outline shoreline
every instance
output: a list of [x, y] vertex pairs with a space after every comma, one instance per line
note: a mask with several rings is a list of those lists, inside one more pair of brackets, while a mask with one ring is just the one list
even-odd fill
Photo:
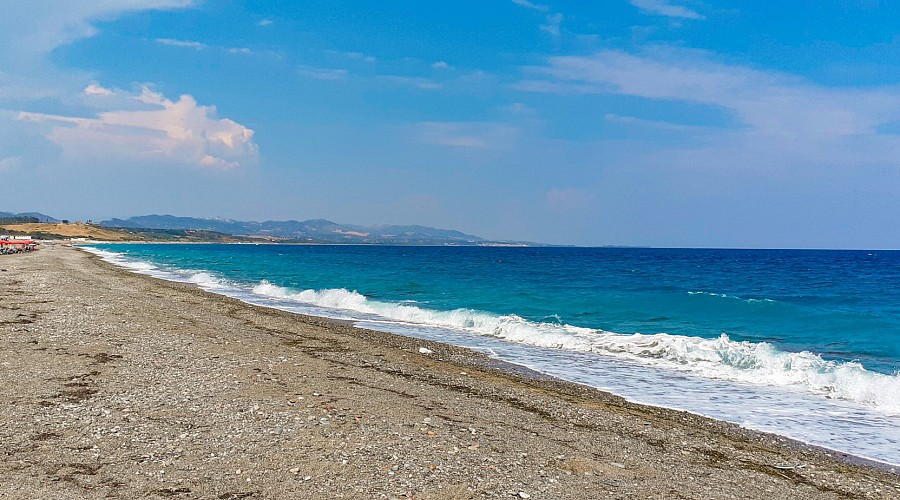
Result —
[[[201, 404], [193, 397], [134, 412], [143, 391], [178, 394], [186, 390], [181, 377], [168, 377], [181, 369], [195, 386], [205, 388], [201, 415], [239, 400], [251, 407], [278, 407], [261, 413], [293, 415], [299, 408], [315, 420], [288, 419], [263, 434], [281, 444], [280, 454], [263, 453], [265, 469], [236, 483], [263, 499], [324, 492], [352, 497], [384, 494], [388, 497], [467, 498], [525, 493], [533, 498], [584, 498], [587, 491], [599, 496], [706, 497], [773, 498], [900, 497], [900, 475], [890, 466], [681, 411], [638, 404], [593, 388], [557, 379], [459, 347], [350, 326], [341, 322], [257, 306], [183, 284], [128, 272], [84, 251], [48, 244], [40, 252], [2, 261], [0, 266], [47, 285], [36, 294], [51, 303], [1, 297], [31, 322], [15, 323], [3, 316], [4, 420], [19, 432], [2, 432], [4, 446], [17, 450], [15, 435], [32, 445], [5, 457], [0, 466], [23, 484], [22, 497], [51, 497], [73, 490], [87, 496], [165, 496], [151, 487], [159, 482], [188, 499], [236, 491], [235, 473], [189, 450], [217, 450], [234, 442], [233, 462], [259, 456], [258, 441], [214, 419], [192, 416], [191, 405]], [[174, 413], [191, 426], [209, 426], [211, 435], [167, 459], [166, 474], [146, 475], [146, 460], [137, 462], [126, 435], [143, 426], [165, 425], [138, 418], [152, 412]], [[91, 473], [48, 471], [47, 464], [63, 459], [47, 449], [54, 441], [79, 440], [86, 432], [105, 444], [99, 453], [104, 466]], [[38, 371], [67, 373], [46, 377], [29, 377], [28, 368], [59, 348], [83, 353], [64, 356]], [[106, 471], [118, 471], [124, 485], [85, 488], [84, 479], [100, 485]], [[324, 453], [334, 449], [348, 450], [345, 457], [316, 474]], [[116, 433], [96, 432], [97, 421], [111, 418], [119, 425]], [[39, 402], [22, 390], [26, 385], [58, 386], [62, 387], [44, 388]], [[251, 428], [258, 415], [244, 411], [237, 420]], [[400, 457], [427, 457], [428, 465], [405, 464]], [[252, 367], [238, 381], [232, 384], [234, 366]], [[168, 432], [149, 433], [151, 443], [172, 439]], [[190, 464], [203, 465], [210, 478], [192, 473]], [[312, 452], [298, 444], [305, 439], [319, 444]], [[160, 386], [148, 387], [142, 377], [159, 378]], [[112, 442], [129, 453], [105, 452]], [[78, 365], [86, 377], [67, 379]], [[72, 402], [67, 394], [80, 390], [85, 397]], [[295, 364], [274, 363], [279, 357], [295, 359]], [[326, 396], [334, 402], [305, 406]], [[69, 422], [68, 414], [91, 418]], [[87, 326], [71, 318], [91, 317]], [[433, 353], [421, 355], [417, 348], [426, 346]], [[7, 366], [26, 370], [16, 376]]]
[[720, 424], [733, 426], [741, 433], [779, 439], [787, 445], [800, 449], [817, 451], [833, 457], [841, 461], [874, 468], [887, 472], [900, 472], [900, 465], [887, 462], [807, 442], [781, 434], [748, 428], [732, 421], [725, 420], [684, 409], [629, 400], [627, 397], [592, 386], [545, 373], [525, 365], [489, 356], [468, 347], [380, 330], [356, 326], [357, 320], [344, 320], [300, 313], [254, 303], [205, 289], [196, 284], [156, 277], [141, 273], [104, 260], [102, 256], [76, 246], [81, 251], [87, 254], [99, 264], [117, 270], [170, 284], [184, 285], [215, 297], [233, 300], [246, 306], [277, 312], [309, 321], [332, 323], [340, 327], [351, 327], [370, 337], [375, 334], [388, 336], [395, 341], [403, 339], [404, 348], [415, 351], [413, 344], [430, 344], [440, 345], [445, 348], [462, 349], [465, 354], [452, 361], [463, 367], [472, 365], [472, 358], [479, 358], [479, 367], [495, 370], [501, 374], [519, 376], [525, 383], [553, 383], [560, 384], [560, 388], [556, 389], [562, 392], [575, 388], [598, 392], [608, 398], [618, 398], [626, 405], [645, 410], [649, 409], [682, 413]]
[[100, 256], [79, 248], [98, 264], [165, 283], [183, 285], [214, 297], [232, 300], [246, 306], [280, 313], [310, 321], [329, 323], [342, 328], [349, 327], [362, 332], [364, 336], [387, 335], [390, 340], [384, 339], [379, 341], [404, 345], [404, 349], [415, 350], [414, 343], [432, 349], [437, 344], [445, 349], [462, 350], [462, 354], [450, 361], [462, 367], [477, 367], [494, 371], [500, 374], [518, 377], [525, 383], [554, 384], [557, 391], [565, 393], [572, 391], [578, 393], [585, 391], [601, 393], [604, 400], [615, 399], [621, 400], [622, 405], [645, 411], [650, 410], [667, 411], [682, 413], [713, 422], [717, 425], [734, 426], [739, 434], [747, 433], [765, 439], [777, 438], [785, 444], [799, 449], [820, 452], [833, 457], [840, 461], [900, 474], [900, 465], [893, 464], [809, 443], [779, 434], [746, 428], [738, 424], [682, 409], [649, 404], [632, 401], [623, 396], [588, 385], [564, 379], [540, 372], [527, 366], [495, 358], [466, 347], [384, 331], [355, 326], [353, 320], [342, 320], [287, 311], [278, 308], [249, 303], [236, 298], [202, 289], [199, 285], [168, 280], [135, 272], [106, 261]]
[[[352, 319], [358, 306], [351, 304], [349, 313], [312, 309], [293, 307], [278, 300], [284, 294], [295, 293], [288, 289], [278, 289], [273, 292], [250, 290], [253, 284], [227, 284], [224, 288], [218, 280], [196, 270], [170, 270], [165, 264], [151, 271], [116, 253], [118, 247], [112, 246], [112, 254], [89, 247], [81, 248], [122, 269], [171, 281], [197, 284], [201, 289], [250, 304], [328, 319], [342, 318], [354, 326], [467, 348], [509, 363], [507, 371], [528, 370], [612, 393], [633, 403], [685, 412], [738, 425], [751, 430], [780, 436], [835, 454], [854, 457], [859, 461], [885, 468], [900, 467], [900, 459], [895, 446], [900, 436], [890, 429], [897, 422], [877, 413], [860, 415], [860, 421], [851, 425], [847, 419], [856, 413], [856, 409], [843, 407], [838, 400], [834, 408], [826, 400], [818, 401], [804, 392], [797, 401], [762, 386], [756, 386], [740, 380], [727, 385], [701, 377], [689, 384], [690, 375], [685, 376], [678, 370], [654, 368], [626, 362], [618, 366], [606, 356], [595, 358], [583, 356], [577, 349], [570, 354], [578, 357], [578, 370], [558, 370], [553, 360], [571, 363], [555, 353], [564, 353], [566, 349], [546, 351], [546, 358], [528, 351], [530, 343], [505, 342], [503, 334], [498, 341], [489, 331], [480, 330], [481, 335], [461, 335], [451, 327], [445, 334], [435, 334], [428, 329], [390, 328], [391, 319], [399, 319], [389, 310], [385, 322], [359, 317]], [[876, 436], [872, 432], [886, 427], [886, 435]], [[797, 413], [798, 404], [808, 410], [802, 417]], [[631, 376], [643, 381], [637, 384], [626, 382]], [[757, 409], [756, 402], [760, 397], [767, 402]], [[779, 418], [783, 411], [790, 414], [785, 422]], [[275, 297], [275, 304], [264, 297]]]

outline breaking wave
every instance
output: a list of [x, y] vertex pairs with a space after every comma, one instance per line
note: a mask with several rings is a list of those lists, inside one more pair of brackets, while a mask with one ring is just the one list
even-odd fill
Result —
[[[335, 313], [344, 319], [365, 320], [367, 324], [379, 324], [418, 328], [437, 328], [489, 337], [540, 348], [591, 353], [628, 360], [645, 365], [695, 374], [706, 378], [766, 386], [794, 388], [823, 397], [853, 402], [874, 409], [882, 415], [900, 416], [900, 374], [887, 375], [867, 370], [859, 363], [828, 360], [813, 352], [786, 352], [767, 342], [734, 341], [724, 334], [715, 339], [659, 333], [653, 334], [624, 334], [569, 325], [551, 317], [545, 322], [530, 321], [514, 314], [503, 315], [470, 309], [436, 310], [420, 307], [409, 302], [385, 302], [371, 299], [357, 292], [344, 289], [298, 290], [279, 286], [266, 281], [251, 285], [231, 282], [204, 271], [167, 269], [117, 253], [90, 247], [82, 247], [112, 263], [140, 273], [175, 281], [194, 283], [205, 289], [257, 303], [272, 301], [275, 307], [298, 306], [300, 311]], [[689, 292], [732, 299], [769, 301], [765, 299], [743, 299], [704, 292]]]
[[870, 372], [858, 363], [827, 360], [812, 352], [785, 352], [766, 342], [733, 341], [725, 334], [713, 339], [666, 334], [623, 334], [562, 324], [530, 321], [513, 314], [500, 315], [469, 309], [458, 309], [447, 311], [430, 310], [412, 305], [372, 300], [357, 292], [344, 289], [310, 290], [296, 291], [263, 281], [251, 289], [255, 295], [374, 316], [396, 323], [458, 330], [542, 348], [589, 352], [628, 359], [645, 364], [698, 374], [708, 378], [728, 380], [751, 384], [796, 387], [825, 397], [851, 401], [875, 408], [887, 415], [900, 415], [900, 376]]

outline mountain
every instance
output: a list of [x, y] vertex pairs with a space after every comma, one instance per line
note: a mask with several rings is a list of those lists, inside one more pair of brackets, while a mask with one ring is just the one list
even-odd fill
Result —
[[39, 222], [50, 223], [58, 223], [62, 220], [37, 212], [26, 212], [24, 213], [20, 213], [16, 215], [26, 217], [32, 217], [37, 218]]
[[100, 226], [139, 229], [185, 229], [214, 231], [229, 234], [243, 234], [247, 231], [246, 223], [231, 220], [182, 217], [167, 215], [155, 215], [150, 215], [131, 217], [125, 220], [116, 218], [100, 222]]
[[37, 212], [16, 213], [6, 212], [0, 212], [0, 219], [7, 221], [30, 222], [45, 222], [56, 223], [61, 221], [59, 220], [47, 215]]
[[322, 219], [254, 222], [227, 219], [182, 217], [155, 214], [131, 217], [127, 219], [110, 219], [99, 224], [106, 227], [141, 229], [192, 230], [212, 231], [231, 235], [265, 237], [280, 241], [331, 243], [382, 244], [457, 245], [497, 245], [518, 243], [495, 242], [457, 231], [414, 225], [387, 225], [373, 226], [345, 225]]

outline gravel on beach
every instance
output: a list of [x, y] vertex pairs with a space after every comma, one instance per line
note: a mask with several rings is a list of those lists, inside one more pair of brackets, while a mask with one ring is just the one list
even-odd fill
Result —
[[687, 413], [634, 404], [598, 390], [558, 381], [504, 364], [468, 350], [250, 305], [193, 287], [122, 271], [81, 250], [61, 245], [47, 245], [36, 253], [0, 257], [0, 498], [211, 498], [220, 499], [321, 498], [661, 498], [803, 499], [808, 498], [900, 498], [900, 471]]

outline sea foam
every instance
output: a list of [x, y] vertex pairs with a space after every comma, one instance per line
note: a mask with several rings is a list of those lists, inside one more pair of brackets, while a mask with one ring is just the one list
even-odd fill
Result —
[[500, 315], [469, 309], [458, 309], [447, 311], [432, 310], [412, 305], [372, 300], [357, 292], [344, 289], [306, 290], [293, 290], [263, 281], [251, 289], [257, 295], [344, 311], [348, 313], [360, 313], [411, 326], [439, 327], [492, 337], [536, 347], [586, 352], [629, 359], [644, 364], [697, 374], [704, 377], [760, 385], [796, 387], [824, 397], [846, 400], [872, 407], [887, 415], [900, 415], [900, 376], [870, 372], [858, 363], [826, 360], [814, 352], [783, 352], [767, 342], [734, 341], [724, 334], [714, 339], [666, 334], [623, 334], [562, 324], [529, 321], [513, 314]]

